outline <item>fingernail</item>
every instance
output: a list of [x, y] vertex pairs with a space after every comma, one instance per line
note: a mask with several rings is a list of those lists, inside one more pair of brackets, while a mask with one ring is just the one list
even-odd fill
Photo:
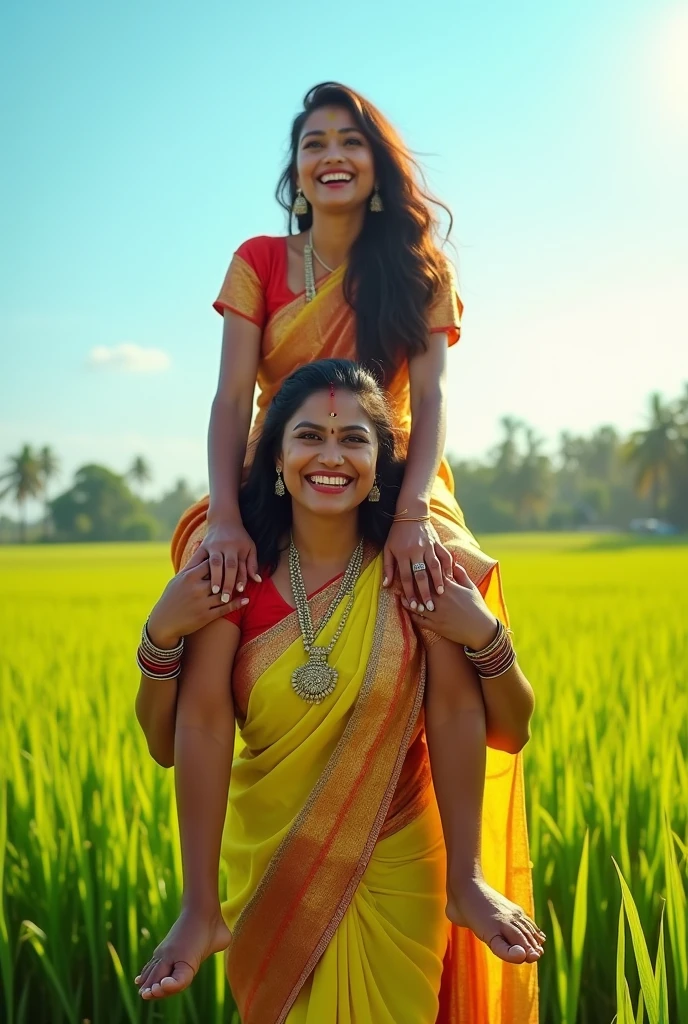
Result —
[[247, 605], [249, 603], [249, 599], [247, 598], [245, 598], [240, 601], [240, 605], [243, 606]]
[[150, 994], [151, 990], [150, 986], [146, 988], [144, 988], [142, 992], [142, 995], [146, 995]]
[[212, 594], [216, 594], [219, 593], [220, 589], [220, 587], [216, 585], [212, 586]]
[[430, 612], [434, 611], [434, 604], [432, 601], [428, 601], [426, 605], [426, 607]]
[[236, 588], [238, 592], [242, 592], [244, 588], [244, 584], [242, 583], [238, 583]]
[[230, 599], [230, 595], [227, 593], [223, 593], [221, 599], [222, 603], [228, 603]]
[[418, 607], [417, 611], [422, 614], [425, 610], [425, 608], [421, 603]]
[[262, 578], [259, 574], [255, 574], [254, 579], [258, 582], [262, 582]]
[[388, 584], [388, 578], [385, 576], [383, 579], [383, 585], [385, 588]]
[[416, 601], [412, 601], [410, 606], [413, 611], [417, 610], [417, 603]]
[[441, 584], [437, 587], [437, 591], [440, 595], [444, 593], [444, 588]]

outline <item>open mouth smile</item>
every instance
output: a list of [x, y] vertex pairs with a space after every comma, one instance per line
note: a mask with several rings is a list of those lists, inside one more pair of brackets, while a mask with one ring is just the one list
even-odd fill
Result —
[[344, 491], [352, 481], [352, 478], [339, 474], [309, 474], [305, 478], [310, 485], [316, 490], [322, 493], [340, 493]]
[[354, 176], [350, 172], [340, 171], [335, 172], [326, 172], [318, 177], [318, 182], [331, 188], [340, 188], [351, 182]]

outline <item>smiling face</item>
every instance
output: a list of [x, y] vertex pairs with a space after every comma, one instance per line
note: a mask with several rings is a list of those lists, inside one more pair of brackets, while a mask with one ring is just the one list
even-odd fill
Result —
[[[367, 497], [374, 483], [378, 449], [377, 435], [373, 423], [361, 407], [354, 394], [344, 389], [335, 390], [333, 398], [327, 390], [313, 393], [286, 424], [281, 455], [276, 464], [283, 472], [284, 483], [292, 498], [294, 514], [301, 505], [317, 515], [332, 516], [345, 514], [358, 507]], [[329, 415], [335, 410], [336, 417]]]
[[299, 142], [297, 158], [297, 183], [314, 209], [349, 211], [364, 206], [375, 186], [375, 171], [372, 151], [366, 138], [357, 126], [352, 114], [344, 107], [324, 107], [314, 111], [305, 121]]

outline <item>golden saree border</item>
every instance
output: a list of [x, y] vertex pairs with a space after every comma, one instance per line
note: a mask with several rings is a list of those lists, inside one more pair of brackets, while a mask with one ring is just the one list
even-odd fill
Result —
[[218, 297], [212, 305], [221, 314], [226, 308], [249, 320], [262, 329], [265, 322], [265, 298], [263, 288], [256, 272], [240, 255], [235, 254], [228, 269]]
[[273, 858], [268, 869], [237, 921], [227, 956], [228, 977], [244, 1024], [281, 1024], [340, 923], [372, 854], [394, 793], [423, 700], [425, 677], [423, 651], [407, 618], [392, 595], [382, 589], [379, 599], [373, 643], [361, 689], [353, 712], [323, 774]]

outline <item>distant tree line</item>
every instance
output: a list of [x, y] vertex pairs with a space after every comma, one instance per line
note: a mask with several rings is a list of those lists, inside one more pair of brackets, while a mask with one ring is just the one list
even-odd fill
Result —
[[[51, 500], [47, 496], [48, 483], [59, 471], [59, 463], [52, 450], [44, 448], [39, 454], [26, 444], [18, 455], [10, 459], [11, 469], [1, 478], [6, 485], [0, 496], [12, 496], [18, 507], [19, 515], [18, 525], [7, 517], [0, 517], [0, 542], [25, 541], [143, 541], [169, 538], [181, 515], [198, 497], [183, 479], [178, 480], [174, 487], [156, 500], [144, 500], [143, 489], [152, 479], [151, 469], [143, 456], [137, 456], [128, 471], [123, 476], [99, 464], [87, 464], [77, 470], [71, 487]], [[45, 514], [39, 523], [26, 524], [26, 505], [29, 500], [44, 500]], [[45, 452], [50, 454], [51, 473], [47, 476], [42, 466], [48, 464]]]
[[479, 533], [543, 529], [558, 530], [600, 526], [627, 528], [631, 519], [649, 517], [665, 520], [682, 530], [688, 529], [688, 385], [680, 398], [668, 403], [657, 393], [650, 397], [646, 426], [623, 438], [613, 426], [602, 426], [586, 437], [562, 431], [554, 456], [543, 452], [543, 442], [527, 424], [508, 416], [501, 419], [502, 439], [484, 461], [461, 461], [450, 457], [458, 499], [472, 529]]
[[[601, 526], [627, 528], [631, 519], [646, 517], [663, 518], [682, 530], [688, 529], [688, 384], [679, 398], [668, 402], [655, 392], [650, 398], [646, 426], [623, 438], [612, 426], [602, 426], [586, 437], [562, 432], [554, 455], [544, 453], [543, 442], [529, 425], [510, 416], [501, 419], [502, 439], [486, 459], [465, 461], [450, 457], [458, 499], [473, 530], [478, 533], [540, 529], [559, 530]], [[59, 472], [59, 459], [48, 445], [37, 451], [25, 444], [0, 477], [0, 498], [12, 498], [19, 511], [18, 522], [0, 516], [0, 543], [21, 540], [86, 541], [131, 541], [169, 538], [182, 512], [198, 497], [183, 479], [158, 500], [144, 500], [143, 491], [153, 478], [145, 458], [137, 456], [123, 476], [101, 465], [89, 464], [78, 469], [71, 487], [50, 500], [48, 488]], [[26, 503], [38, 500], [44, 502], [45, 512], [41, 523], [26, 525]]]

